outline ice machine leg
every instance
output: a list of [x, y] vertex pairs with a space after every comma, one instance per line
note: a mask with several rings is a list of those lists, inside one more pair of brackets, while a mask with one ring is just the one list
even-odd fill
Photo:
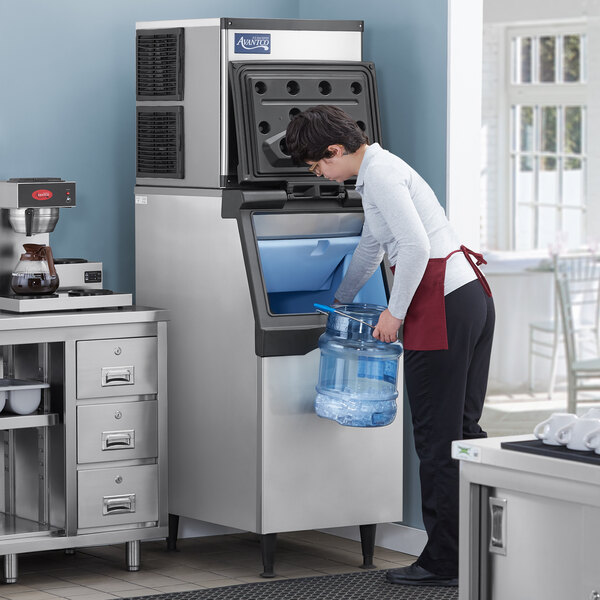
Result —
[[179, 519], [179, 515], [171, 514], [169, 512], [168, 519], [168, 536], [166, 540], [167, 544], [167, 550], [171, 551], [175, 551], [177, 550], [176, 546], [178, 534]]
[[4, 583], [16, 583], [18, 575], [18, 565], [17, 554], [8, 554], [4, 556], [4, 575], [3, 579]]
[[271, 578], [275, 577], [274, 568], [274, 563], [277, 535], [276, 533], [269, 534], [261, 534], [261, 551], [264, 571], [261, 573], [261, 577], [267, 578]]
[[138, 540], [126, 542], [126, 563], [128, 571], [140, 571], [140, 541]]
[[361, 546], [363, 557], [363, 563], [359, 568], [368, 569], [376, 569], [375, 565], [373, 564], [376, 530], [376, 524], [372, 524], [368, 525], [359, 525], [361, 541]]

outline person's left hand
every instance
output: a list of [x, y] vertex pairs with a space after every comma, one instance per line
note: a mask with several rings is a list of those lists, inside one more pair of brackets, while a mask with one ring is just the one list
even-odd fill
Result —
[[398, 339], [397, 334], [399, 329], [402, 324], [402, 319], [397, 319], [386, 309], [381, 314], [377, 324], [373, 332], [373, 337], [383, 342], [390, 343], [394, 342]]

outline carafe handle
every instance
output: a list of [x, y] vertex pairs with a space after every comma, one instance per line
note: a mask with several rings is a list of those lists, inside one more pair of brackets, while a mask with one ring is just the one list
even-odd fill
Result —
[[47, 261], [50, 275], [53, 276], [57, 276], [57, 273], [55, 267], [52, 251], [50, 246], [44, 246], [42, 250], [43, 255]]

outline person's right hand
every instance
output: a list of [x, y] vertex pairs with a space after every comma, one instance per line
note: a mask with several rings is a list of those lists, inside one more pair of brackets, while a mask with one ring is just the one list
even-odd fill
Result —
[[373, 332], [373, 337], [383, 342], [390, 343], [396, 342], [398, 338], [397, 334], [399, 329], [402, 324], [403, 320], [396, 318], [390, 313], [388, 308], [381, 313], [377, 324]]

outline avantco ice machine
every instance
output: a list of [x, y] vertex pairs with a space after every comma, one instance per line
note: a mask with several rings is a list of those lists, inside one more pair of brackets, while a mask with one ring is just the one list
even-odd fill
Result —
[[[322, 180], [292, 162], [285, 148], [285, 129], [291, 117], [312, 105], [329, 103], [341, 106], [359, 122], [372, 142], [381, 140], [373, 64], [361, 62], [363, 21], [212, 19], [137, 23], [137, 174], [135, 194], [137, 303], [169, 308], [171, 316], [168, 347], [171, 547], [175, 544], [179, 515], [260, 534], [265, 576], [272, 576], [277, 532], [360, 525], [365, 567], [371, 566], [376, 524], [402, 519], [402, 410], [391, 426], [370, 429], [350, 428], [316, 416], [313, 407], [319, 364], [318, 338], [324, 330], [325, 317], [315, 312], [313, 303], [331, 303], [361, 234], [363, 219], [360, 197], [352, 187]], [[355, 300], [385, 305], [390, 275], [382, 265]]]

